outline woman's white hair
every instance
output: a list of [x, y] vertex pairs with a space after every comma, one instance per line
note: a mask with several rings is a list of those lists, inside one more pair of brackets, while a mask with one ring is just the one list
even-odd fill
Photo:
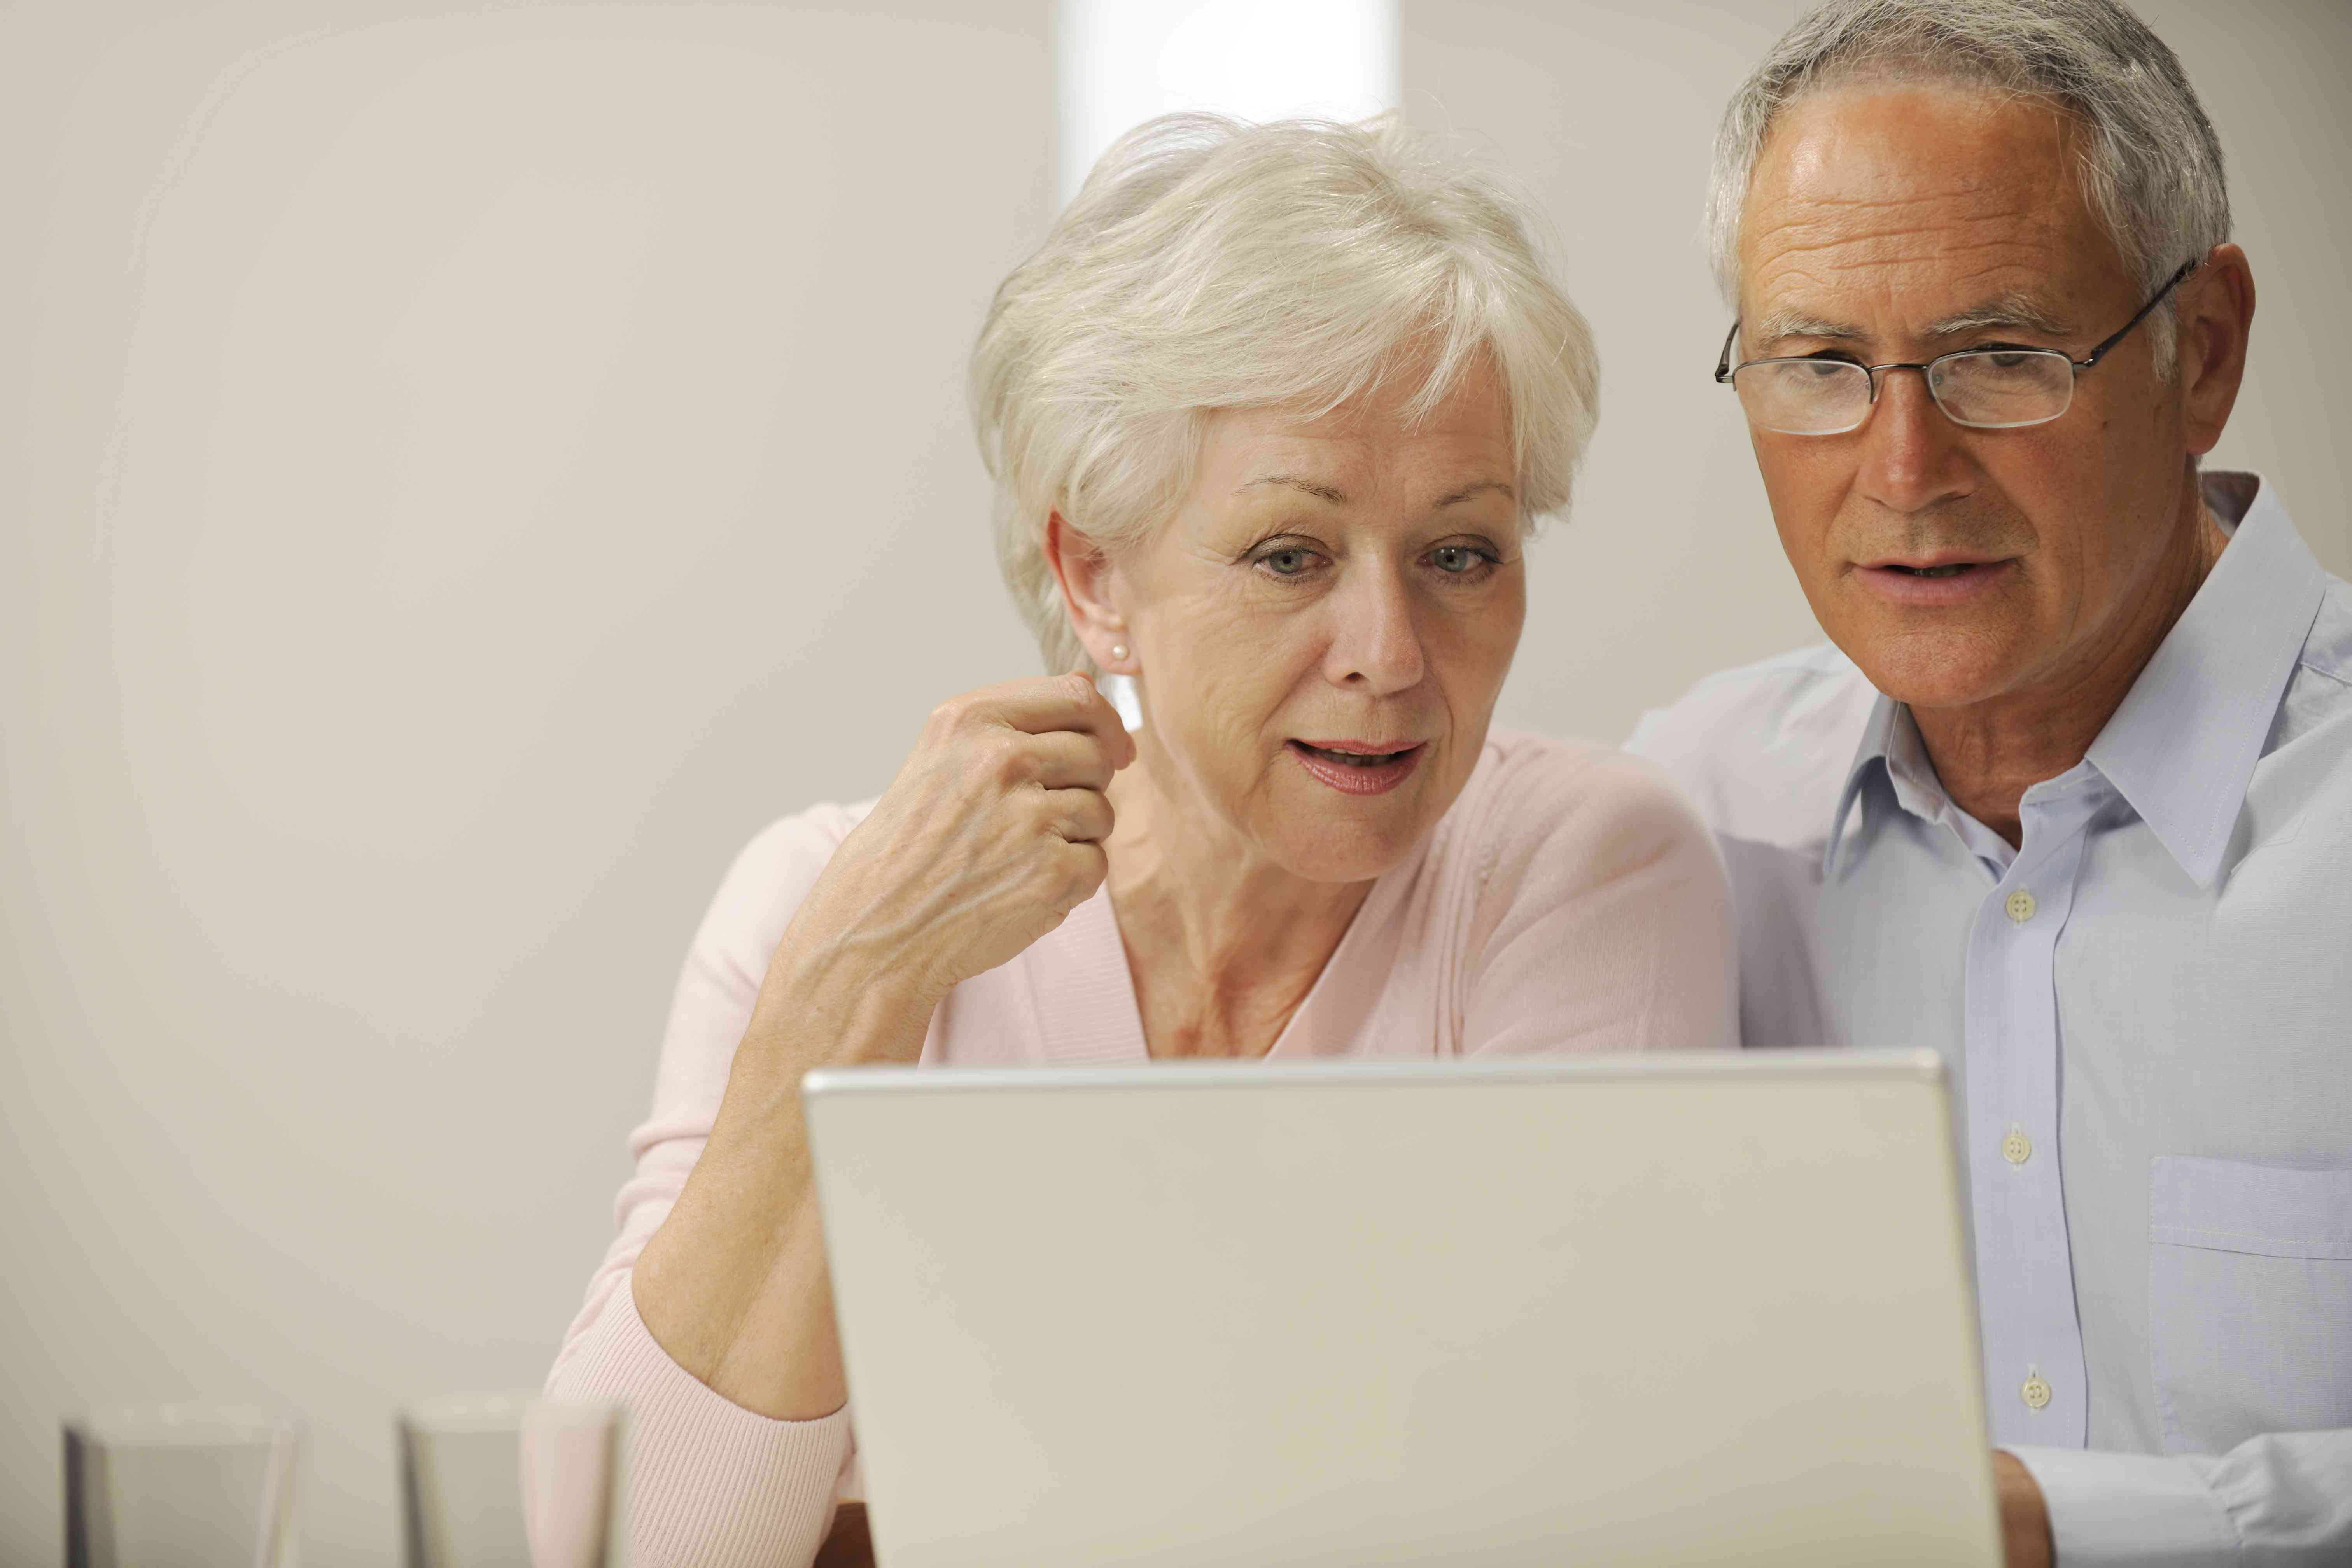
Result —
[[1254, 125], [1206, 114], [1166, 115], [1132, 130], [1108, 151], [1039, 249], [1000, 287], [972, 353], [968, 389], [979, 445], [995, 485], [994, 533], [1004, 579], [1053, 669], [1087, 667], [1042, 546], [1052, 512], [1114, 555], [1167, 518], [1190, 484], [1202, 416], [1221, 407], [1287, 407], [1312, 416], [1402, 375], [1419, 376], [1407, 415], [1425, 417], [1476, 364], [1492, 363], [1506, 387], [1513, 419], [1519, 507], [1529, 521], [1561, 511], [1596, 419], [1598, 363], [1588, 326], [1552, 277], [1535, 210], [1487, 174], [1443, 160], [1391, 115], [1354, 125], [1297, 120]]
[[[1798, 21], [1751, 74], [1727, 108], [1717, 137], [1707, 214], [1710, 258], [1727, 303], [1738, 304], [1739, 229], [1753, 173], [1769, 130], [1782, 110], [1811, 91], [1878, 79], [1937, 82], [2042, 100], [2073, 117], [2083, 131], [2080, 174], [2086, 199], [2149, 293], [2182, 265], [2230, 238], [2231, 216], [2221, 146], [2176, 55], [2126, 6], [2113, 0], [1830, 0]], [[2147, 321], [2158, 369], [2168, 375], [2172, 361], [2174, 311], [2169, 299]]]

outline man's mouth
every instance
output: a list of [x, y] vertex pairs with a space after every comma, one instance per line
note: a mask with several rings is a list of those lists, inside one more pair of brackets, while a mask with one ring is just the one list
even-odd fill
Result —
[[1994, 592], [2018, 564], [2018, 558], [1959, 560], [1929, 558], [1922, 560], [1881, 559], [1859, 563], [1858, 579], [1895, 604], [1919, 610], [1949, 609], [1975, 602], [1979, 595]]
[[1891, 563], [1886, 564], [1885, 569], [1915, 577], [1933, 579], [1957, 576], [1979, 570], [1992, 563], [1963, 562], [1933, 566], [1912, 566]]

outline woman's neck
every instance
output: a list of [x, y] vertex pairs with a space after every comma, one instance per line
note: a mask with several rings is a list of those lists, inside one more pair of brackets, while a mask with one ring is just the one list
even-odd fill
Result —
[[1188, 799], [1160, 788], [1141, 759], [1115, 780], [1110, 795], [1118, 823], [1106, 847], [1112, 903], [1134, 983], [1148, 1049], [1152, 1057], [1255, 1057], [1265, 1055], [1319, 977], [1373, 884], [1318, 883], [1300, 879], [1266, 860], [1232, 827]]

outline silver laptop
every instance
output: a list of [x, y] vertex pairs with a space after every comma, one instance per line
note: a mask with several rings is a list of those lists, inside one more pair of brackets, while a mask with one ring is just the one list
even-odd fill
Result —
[[872, 1532], [883, 1568], [1352, 1564], [1999, 1564], [1998, 1531], [1943, 1080], [1932, 1053], [1779, 1052], [1510, 1064], [1251, 1064], [1102, 1069], [835, 1071], [811, 1075], [806, 1101]]

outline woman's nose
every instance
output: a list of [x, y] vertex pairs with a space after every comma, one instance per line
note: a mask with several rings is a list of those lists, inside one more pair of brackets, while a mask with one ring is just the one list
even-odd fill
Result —
[[1421, 682], [1424, 672], [1423, 654], [1408, 586], [1396, 571], [1384, 564], [1351, 574], [1328, 604], [1336, 621], [1326, 658], [1326, 674], [1332, 683], [1380, 696], [1408, 689]]

